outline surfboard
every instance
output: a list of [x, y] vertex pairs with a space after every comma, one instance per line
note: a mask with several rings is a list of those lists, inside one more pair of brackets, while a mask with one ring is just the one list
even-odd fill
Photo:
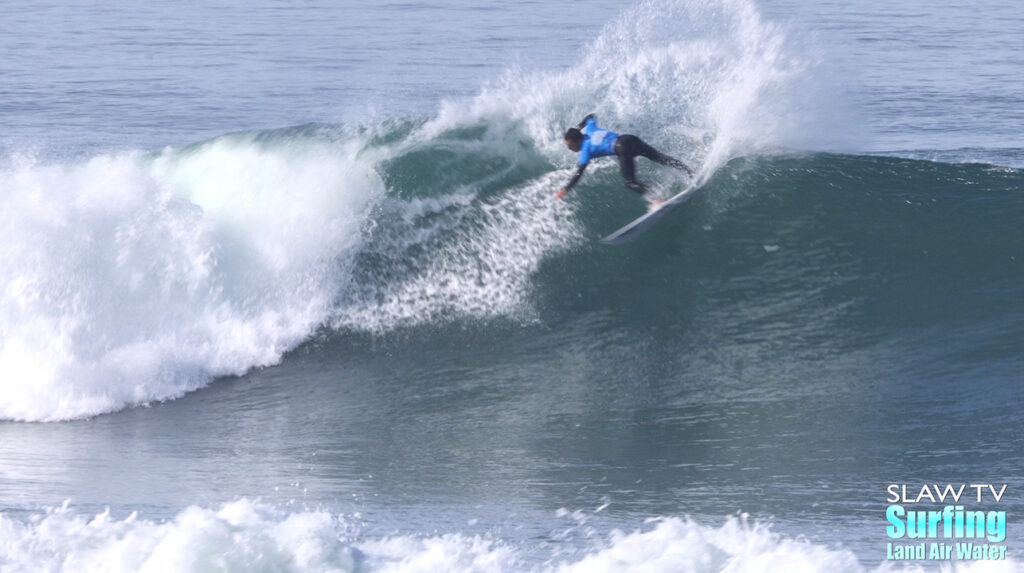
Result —
[[658, 208], [643, 215], [611, 234], [601, 239], [602, 243], [610, 245], [620, 245], [634, 240], [650, 229], [669, 213], [692, 198], [702, 187], [697, 184], [680, 192], [664, 202]]

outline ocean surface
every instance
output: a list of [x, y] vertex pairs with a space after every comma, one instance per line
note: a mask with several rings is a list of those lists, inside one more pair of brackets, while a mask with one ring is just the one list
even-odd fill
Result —
[[[1024, 571], [1024, 14], [1018, 2], [715, 0], [331, 3], [315, 0], [190, 3], [2, 2], [0, 58], [0, 571], [697, 571]], [[695, 167], [702, 192], [628, 246], [606, 247], [598, 240], [645, 211], [610, 160], [598, 160], [563, 202], [551, 197], [569, 178], [576, 157], [560, 142], [564, 129], [593, 111], [603, 127], [634, 134]], [[890, 560], [889, 485], [906, 486], [913, 502], [924, 485], [1007, 485], [1001, 498], [964, 496], [966, 509], [1006, 513], [1006, 539], [974, 540], [1006, 547], [1002, 560]], [[641, 159], [639, 177], [666, 198], [692, 181]]]

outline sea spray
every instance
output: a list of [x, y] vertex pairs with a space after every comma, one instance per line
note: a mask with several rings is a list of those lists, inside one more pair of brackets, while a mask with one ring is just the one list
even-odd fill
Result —
[[573, 125], [587, 113], [596, 113], [603, 125], [620, 132], [634, 133], [687, 162], [701, 167], [705, 178], [736, 155], [786, 148], [801, 148], [805, 139], [820, 139], [821, 123], [835, 116], [825, 113], [811, 96], [817, 89], [814, 73], [819, 60], [810, 48], [794, 48], [784, 29], [764, 19], [755, 4], [746, 0], [712, 1], [655, 0], [642, 2], [605, 27], [599, 35], [591, 38], [573, 38], [566, 49], [581, 49], [581, 63], [566, 70], [533, 72], [510, 70], [496, 83], [486, 86], [472, 102], [446, 102], [438, 116], [424, 127], [429, 135], [468, 121], [519, 121], [525, 134], [555, 164], [566, 168], [575, 158], [565, 151], [561, 136], [567, 126]]

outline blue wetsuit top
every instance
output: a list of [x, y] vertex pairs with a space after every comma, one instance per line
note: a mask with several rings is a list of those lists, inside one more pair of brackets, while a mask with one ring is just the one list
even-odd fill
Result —
[[582, 131], [584, 135], [579, 155], [578, 165], [586, 165], [593, 158], [615, 155], [614, 146], [616, 140], [620, 134], [604, 129], [600, 129], [597, 125], [596, 121], [592, 116], [586, 119], [585, 126]]

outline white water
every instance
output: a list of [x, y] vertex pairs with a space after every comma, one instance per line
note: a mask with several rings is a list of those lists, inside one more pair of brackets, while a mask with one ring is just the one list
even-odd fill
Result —
[[22, 157], [0, 170], [0, 325], [0, 419], [57, 420], [108, 412], [128, 405], [175, 397], [205, 384], [211, 377], [241, 373], [279, 360], [282, 353], [305, 339], [325, 317], [338, 283], [338, 259], [358, 246], [358, 229], [368, 207], [383, 190], [374, 172], [353, 159], [354, 150], [336, 146], [267, 149], [245, 138], [227, 137], [188, 151], [169, 150], [150, 158], [136, 153], [98, 156], [84, 161], [48, 163]]
[[[852, 573], [870, 571], [923, 571], [881, 565], [876, 569], [864, 569], [851, 552], [780, 536], [767, 527], [739, 518], [729, 518], [722, 526], [709, 526], [678, 518], [652, 520], [631, 531], [613, 531], [592, 539], [590, 546], [572, 552], [557, 544], [542, 550], [540, 556], [485, 536], [454, 533], [417, 536], [391, 536], [368, 539], [360, 534], [358, 517], [334, 515], [319, 511], [282, 512], [261, 503], [243, 499], [213, 510], [191, 506], [166, 522], [149, 521], [133, 514], [123, 519], [112, 518], [108, 511], [95, 516], [81, 515], [67, 505], [36, 515], [24, 524], [0, 515], [0, 568], [4, 573], [73, 571], [138, 572], [258, 571], [275, 572], [404, 572], [468, 571], [481, 572], [529, 571], [554, 573], [671, 572]], [[949, 572], [977, 573], [988, 572], [1007, 573], [1024, 570], [1015, 561], [947, 563], [936, 569]]]

